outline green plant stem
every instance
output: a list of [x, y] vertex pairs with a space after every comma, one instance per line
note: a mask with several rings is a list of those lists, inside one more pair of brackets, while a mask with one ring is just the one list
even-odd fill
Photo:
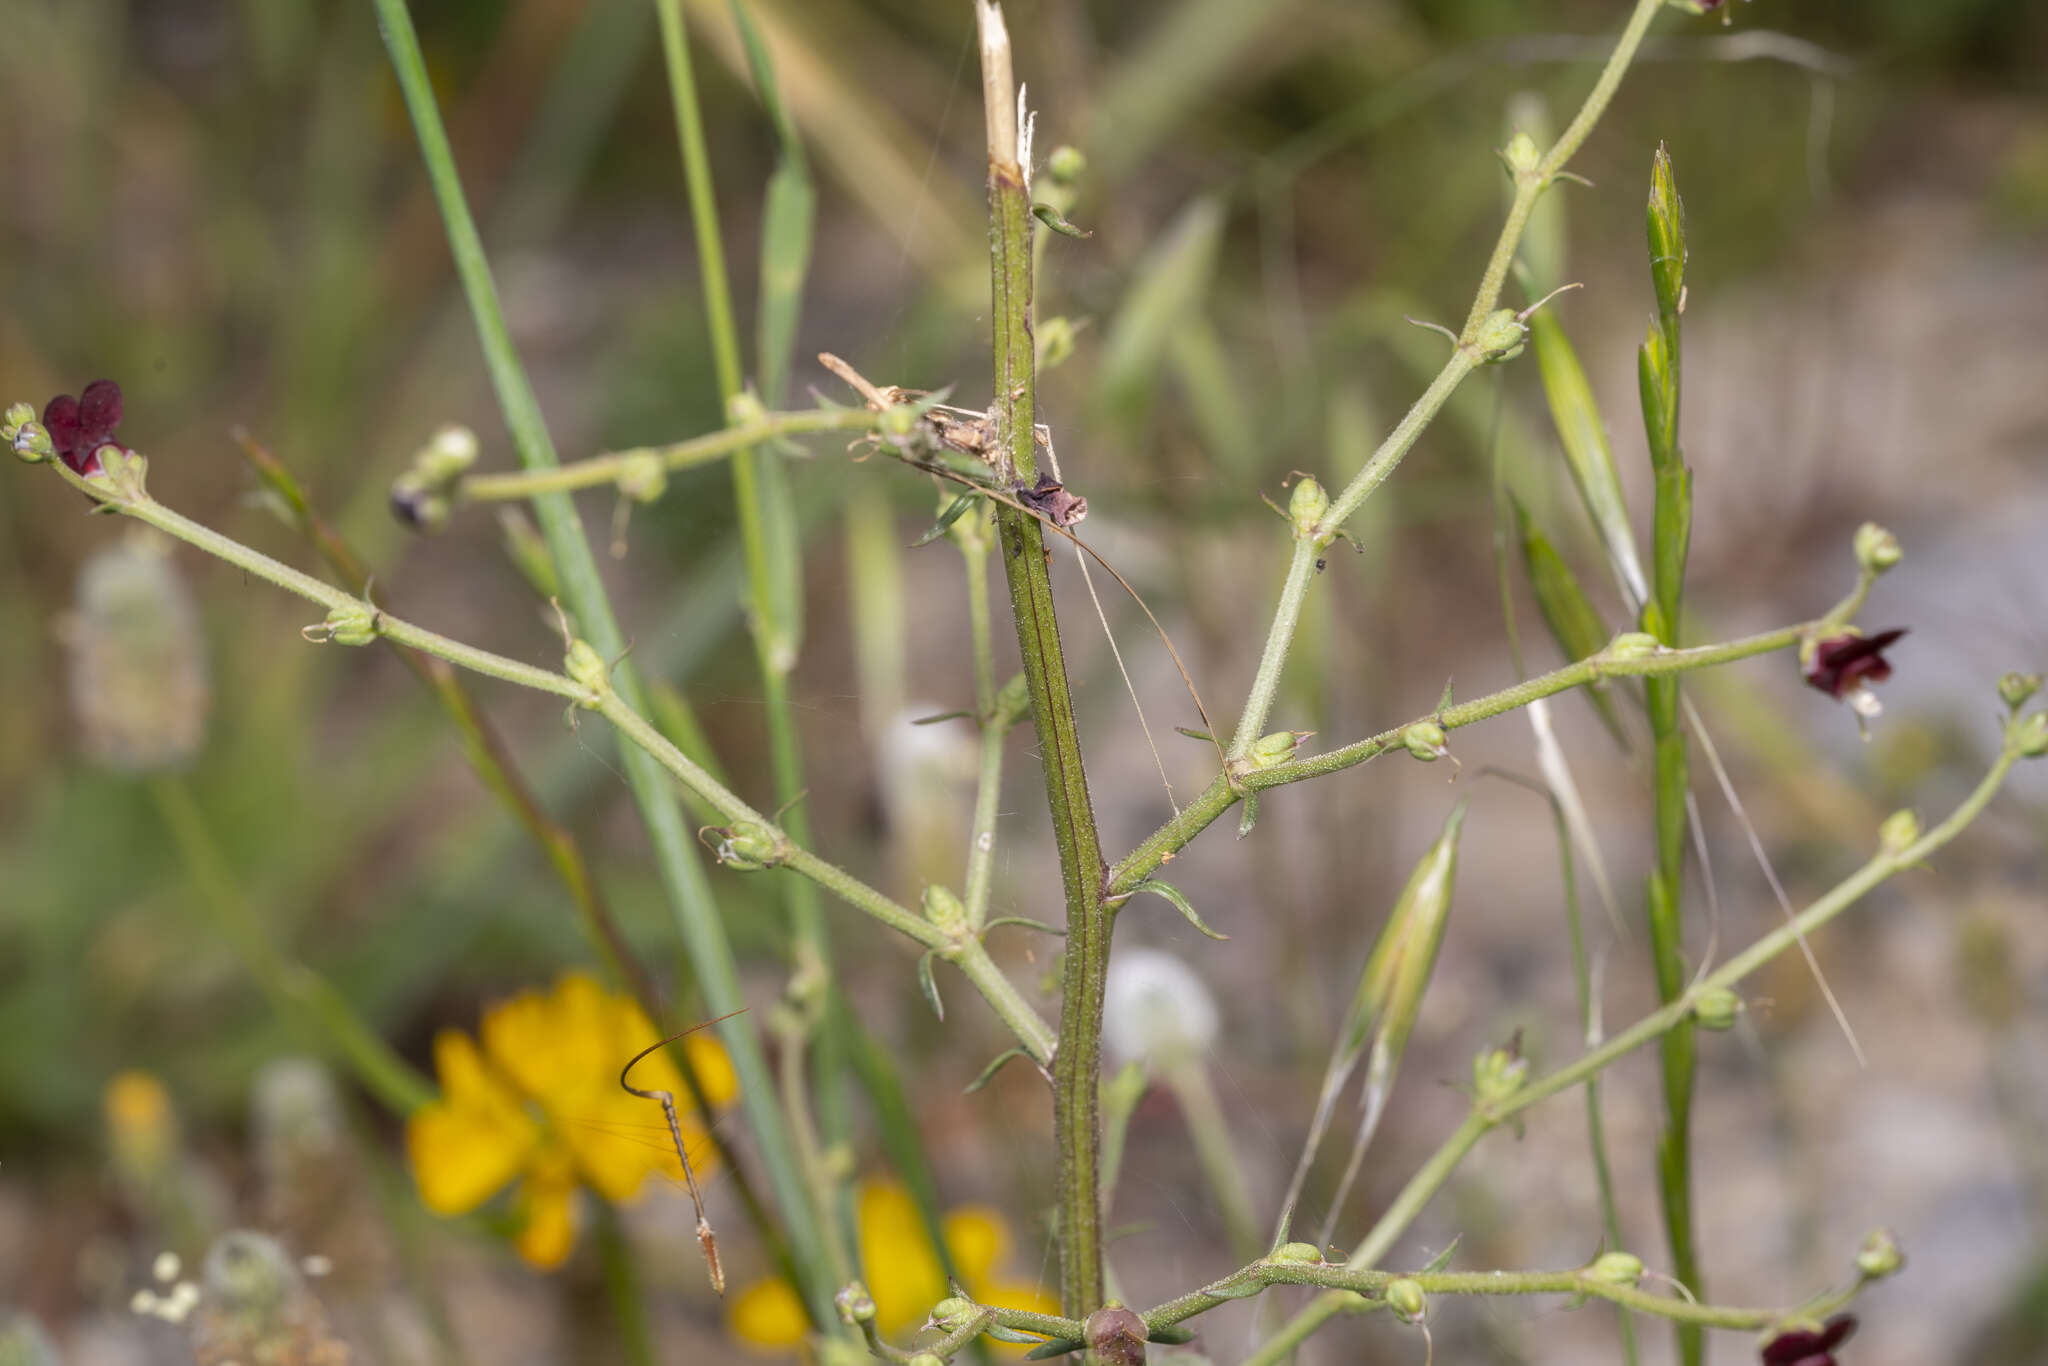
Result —
[[643, 1285], [634, 1249], [615, 1207], [606, 1201], [598, 1201], [595, 1232], [600, 1264], [600, 1274], [619, 1337], [623, 1360], [630, 1366], [653, 1366], [657, 1360], [653, 1332], [646, 1310]]
[[1550, 186], [1599, 121], [1664, 0], [1637, 0], [1631, 16], [1594, 85], [1574, 119], [1533, 169], [1517, 176], [1514, 196], [1454, 350], [1430, 385], [1356, 475], [1332, 501], [1314, 541], [1298, 542], [1287, 582], [1255, 674], [1255, 680], [1228, 757], [1237, 759], [1262, 731], [1292, 640], [1309, 579], [1298, 568], [1304, 553], [1327, 545], [1361, 503], [1391, 474], [1464, 379], [1485, 360], [1478, 343], [1482, 328], [1498, 304], [1507, 274], [1536, 201]]
[[[802, 1177], [775, 1095], [758, 1032], [746, 1014], [738, 971], [706, 877], [681, 818], [667, 775], [651, 755], [626, 747], [621, 758], [680, 934], [708, 1008], [727, 1019], [717, 1028], [735, 1067], [745, 1108], [785, 1222], [808, 1309], [821, 1326], [834, 1322], [823, 1283], [826, 1263], [821, 1229], [800, 1216], [808, 1203]], [[529, 470], [559, 467], [543, 416], [512, 344], [477, 229], [468, 207], [405, 0], [372, 0], [417, 137], [496, 393], [521, 464]], [[614, 684], [628, 705], [640, 706], [641, 692], [597, 565], [569, 495], [557, 492], [533, 497], [533, 506], [561, 578], [564, 596], [584, 638], [605, 659], [621, 660]]]
[[1448, 731], [1504, 714], [1536, 700], [1609, 677], [1667, 675], [1718, 665], [1798, 645], [1815, 628], [1835, 619], [1837, 608], [1825, 618], [1715, 645], [1618, 656], [1610, 649], [1488, 695], [1433, 712], [1337, 750], [1220, 777], [1183, 808], [1179, 817], [1156, 831], [1112, 868], [1107, 890], [1111, 900], [1128, 894], [1166, 860], [1249, 792], [1321, 776], [1363, 763], [1401, 745], [1403, 732], [1419, 721], [1433, 721]]
[[148, 786], [203, 904], [212, 915], [217, 932], [231, 945], [277, 1015], [324, 1041], [374, 1096], [396, 1115], [405, 1116], [435, 1100], [434, 1086], [387, 1046], [332, 984], [280, 952], [242, 890], [185, 780], [175, 773], [153, 774]]
[[[837, 1181], [828, 1162], [811, 1115], [805, 1059], [807, 1041], [816, 1026], [788, 1004], [778, 1008], [772, 1026], [781, 1050], [780, 1082], [783, 1104], [810, 1189], [814, 1208], [822, 1212], [832, 1210]], [[849, 1257], [838, 1239], [826, 1239], [833, 1288], [844, 1285], [855, 1273]], [[801, 965], [792, 981], [793, 989], [797, 978], [808, 978], [823, 986], [822, 966], [812, 962]]]
[[710, 463], [775, 438], [814, 433], [865, 430], [874, 424], [874, 415], [861, 408], [824, 408], [763, 414], [727, 428], [673, 444], [642, 447], [610, 452], [548, 469], [464, 475], [452, 488], [456, 501], [475, 502], [530, 498], [543, 493], [567, 492], [616, 484], [625, 472], [651, 458], [670, 472]]
[[[989, 601], [989, 583], [986, 534], [958, 538], [966, 572], [976, 697], [976, 713], [981, 728], [977, 785], [963, 895], [969, 926], [978, 933], [985, 926], [991, 895], [1004, 751], [1013, 718], [997, 711]], [[987, 514], [978, 507], [967, 515], [979, 519]]]
[[[775, 525], [788, 529], [795, 517], [774, 455], [748, 443], [733, 448], [730, 460], [748, 587], [748, 623], [762, 685], [774, 795], [792, 840], [807, 847], [814, 839], [804, 793], [802, 744], [788, 683], [799, 649], [802, 561], [795, 541], [773, 535]], [[734, 315], [710, 161], [690, 57], [688, 29], [677, 0], [655, 0], [689, 203], [708, 333], [721, 400], [729, 419], [736, 412], [743, 384], [738, 330]], [[823, 907], [812, 883], [798, 878], [781, 878], [778, 887], [790, 918], [798, 958], [815, 964], [829, 982], [832, 953]], [[853, 1258], [844, 1238], [850, 1235], [851, 1212], [837, 1219], [831, 1190], [812, 1181], [813, 1216], [827, 1235], [828, 1260], [836, 1269], [829, 1284], [816, 1289], [813, 1298], [835, 1292]], [[842, 1054], [821, 1037], [818, 1085], [819, 1113], [828, 1139], [845, 1140], [851, 1128], [837, 1063]]]
[[[971, 936], [960, 942], [877, 890], [793, 842], [787, 834], [691, 760], [614, 689], [598, 695], [571, 678], [470, 647], [382, 612], [376, 614], [376, 634], [478, 672], [559, 696], [599, 711], [634, 742], [624, 753], [644, 756], [655, 766], [665, 793], [670, 775], [728, 819], [758, 825], [777, 845], [779, 861], [851, 904], [955, 962], [1010, 1027], [1033, 1060], [1044, 1066], [1055, 1051], [1052, 1032]], [[354, 610], [362, 600], [173, 512], [147, 496], [123, 497], [103, 479], [84, 480], [58, 464], [52, 465], [68, 483], [122, 514], [144, 522], [281, 587], [330, 608]]]
[[[1504, 1296], [1509, 1295], [1562, 1295], [1597, 1298], [1673, 1321], [1733, 1331], [1763, 1331], [1791, 1316], [1823, 1316], [1854, 1298], [1857, 1287], [1819, 1296], [1792, 1307], [1756, 1308], [1705, 1304], [1683, 1297], [1655, 1294], [1597, 1277], [1588, 1268], [1527, 1272], [1396, 1272], [1364, 1268], [1348, 1263], [1310, 1263], [1267, 1258], [1256, 1261], [1206, 1288], [1144, 1314], [1149, 1328], [1170, 1326], [1225, 1298], [1211, 1293], [1213, 1287], [1240, 1292], [1247, 1286], [1299, 1285], [1321, 1287], [1340, 1295], [1382, 1299], [1390, 1282], [1411, 1279], [1426, 1295]], [[1250, 1361], [1275, 1361], [1268, 1344]]]
[[[1789, 921], [1761, 938], [1716, 970], [1699, 978], [1679, 997], [1570, 1063], [1527, 1083], [1492, 1104], [1476, 1103], [1473, 1112], [1409, 1181], [1346, 1264], [1367, 1269], [1382, 1258], [1482, 1137], [1538, 1102], [1588, 1081], [1621, 1057], [1691, 1019], [1694, 1003], [1703, 993], [1730, 988], [1805, 937], [1809, 937], [1891, 875], [1921, 863], [1952, 840], [1982, 812], [2020, 756], [2016, 722], [2009, 727], [2000, 753], [1981, 782], [1945, 820], [1907, 847], [1879, 853]], [[1294, 1344], [1351, 1303], [1351, 1291], [1320, 1295], [1288, 1321], [1281, 1335]], [[1270, 1342], [1246, 1363], [1271, 1363], [1281, 1358]]]
[[[653, 1021], [664, 1016], [653, 980], [631, 950], [611, 913], [577, 838], [543, 807], [519, 769], [516, 759], [449, 662], [393, 644], [394, 653], [434, 696], [455, 726], [472, 769], [542, 849], [577, 908], [587, 934], [619, 982], [626, 985]], [[271, 452], [245, 433], [236, 433], [239, 446], [266, 486], [279, 496], [295, 525], [352, 593], [368, 592], [371, 576], [364, 562], [314, 505], [291, 470]], [[728, 1170], [741, 1171], [728, 1161]]]
[[[1103, 1303], [1104, 1286], [1099, 1164], [1100, 1035], [1111, 926], [1103, 895], [1104, 866], [1083, 764], [1040, 523], [1017, 508], [998, 505], [997, 530], [1041, 755], [1067, 913], [1059, 1037], [1052, 1064], [1058, 1173], [1056, 1212], [1061, 1261], [1061, 1305], [1069, 1315], [1082, 1318]], [[1005, 472], [1028, 484], [1035, 477], [1035, 350], [1032, 329], [1031, 218], [1027, 169], [1019, 163], [1016, 98], [1008, 35], [995, 5], [978, 5], [988, 140], [994, 387], [993, 409]]]

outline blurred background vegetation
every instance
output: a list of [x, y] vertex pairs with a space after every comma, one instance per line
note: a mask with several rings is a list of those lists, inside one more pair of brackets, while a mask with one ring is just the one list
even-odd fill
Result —
[[[1983, 766], [1996, 673], [2048, 664], [2048, 385], [2048, 9], [2027, 0], [1758, 0], [1719, 22], [1669, 14], [1575, 168], [1564, 275], [1588, 286], [1555, 304], [1595, 383], [1631, 490], [1643, 491], [1632, 351], [1648, 309], [1640, 212], [1654, 145], [1669, 144], [1690, 218], [1686, 450], [1699, 480], [1691, 595], [1697, 640], [1812, 616], [1848, 586], [1852, 527], [1875, 517], [1908, 546], [1865, 619], [1911, 627], [1873, 743], [1775, 657], [1696, 684], [1795, 902], [1857, 862], [1893, 806], [1936, 812]], [[310, 608], [181, 550], [211, 701], [182, 788], [220, 859], [198, 875], [159, 792], [82, 741], [74, 695], [98, 628], [80, 573], [122, 530], [21, 469], [0, 482], [0, 1303], [30, 1307], [77, 1361], [179, 1360], [177, 1343], [126, 1309], [166, 1232], [116, 1176], [106, 1086], [126, 1068], [159, 1077], [176, 1109], [200, 1226], [262, 1221], [255, 1077], [314, 1044], [275, 1015], [208, 909], [223, 884], [422, 1067], [435, 1031], [593, 954], [544, 857], [474, 778], [442, 713], [388, 655], [302, 645]], [[1016, 1], [1007, 7], [1041, 140], [1088, 156], [1073, 219], [1095, 235], [1049, 242], [1039, 308], [1080, 328], [1040, 402], [1096, 543], [1173, 632], [1213, 713], [1243, 694], [1287, 549], [1258, 498], [1299, 468], [1342, 480], [1426, 381], [1442, 343], [1402, 318], [1459, 319], [1500, 217], [1507, 110], [1573, 109], [1622, 14], [1609, 0]], [[337, 0], [0, 0], [10, 73], [0, 85], [0, 372], [10, 402], [116, 377], [160, 499], [298, 565], [314, 556], [263, 503], [229, 430], [243, 426], [287, 463], [375, 570], [379, 600], [438, 630], [544, 664], [560, 647], [485, 508], [422, 540], [388, 515], [387, 486], [438, 423], [474, 425], [490, 468], [512, 462], [369, 5]], [[2034, 1361], [2048, 1353], [2048, 924], [2042, 891], [2045, 791], [2034, 774], [1933, 870], [1886, 889], [1816, 944], [1872, 1063], [1861, 1072], [1799, 965], [1759, 985], [1745, 1030], [1708, 1048], [1699, 1137], [1706, 1260], [1719, 1300], [1766, 1303], [1837, 1276], [1865, 1227], [1893, 1225], [1913, 1265], [1868, 1301], [1855, 1362]], [[565, 458], [704, 432], [721, 423], [659, 54], [646, 0], [438, 0], [416, 16], [519, 344]], [[818, 233], [791, 393], [848, 397], [808, 357], [832, 349], [876, 379], [984, 402], [988, 370], [979, 93], [967, 0], [811, 0], [754, 5], [820, 182]], [[904, 719], [972, 704], [958, 558], [908, 546], [935, 506], [929, 486], [821, 440], [798, 474], [810, 586], [798, 695], [821, 846], [901, 894], [958, 873], [973, 762], [964, 724], [909, 730]], [[1183, 952], [1225, 1003], [1213, 1064], [1256, 1206], [1268, 1211], [1294, 1158], [1324, 1050], [1377, 920], [1453, 797], [1444, 769], [1389, 762], [1270, 796], [1254, 837], [1205, 843], [1175, 871], [1228, 945], [1140, 911], [1119, 936]], [[1509, 461], [1589, 583], [1606, 581], [1573, 504], [1530, 360], [1468, 384], [1323, 575], [1275, 720], [1341, 741], [1512, 678], [1491, 562], [1491, 460]], [[1528, 733], [1511, 717], [1457, 737], [1473, 805], [1456, 918], [1365, 1198], [1377, 1202], [1455, 1121], [1463, 1059], [1515, 1028], [1553, 1060], [1576, 1048], [1548, 813], [1483, 768], [1529, 769]], [[945, 1196], [1007, 1211], [1024, 1275], [1046, 1254], [1047, 1106], [1023, 1075], [960, 1096], [1001, 1042], [965, 992], [942, 1027], [929, 1018], [902, 945], [835, 907], [842, 975], [865, 1023], [899, 1050]], [[744, 795], [771, 806], [727, 475], [710, 466], [633, 513], [609, 575], [639, 661], [685, 693]], [[500, 1248], [417, 1211], [389, 1116], [353, 1093], [345, 1109], [420, 1333], [384, 1342], [389, 1360], [608, 1359], [592, 1271], [577, 1262], [540, 1296]], [[1465, 1266], [1571, 1264], [1598, 1241], [1578, 1111], [1555, 1105], [1478, 1157], [1405, 1248], [1433, 1252], [1460, 1231]], [[548, 700], [478, 688], [549, 808], [584, 839], [637, 954], [684, 1008], [691, 991], [602, 726], [567, 734]], [[1230, 1266], [1220, 1215], [1171, 1103], [1136, 1115], [1113, 1255], [1133, 1301], [1149, 1302]], [[689, 6], [736, 282], [750, 299], [761, 190], [776, 153], [723, 2]], [[1081, 594], [1066, 604], [1105, 846], [1125, 849], [1169, 812], [1111, 658]], [[1611, 1319], [1515, 1305], [1460, 1305], [1436, 1331], [1461, 1360], [1569, 1361], [1611, 1351]], [[1560, 710], [1619, 886], [1636, 887], [1648, 845], [1640, 767], [1573, 701]], [[645, 1223], [661, 1357], [725, 1350], [675, 1206]], [[997, 912], [1057, 919], [1059, 895], [1029, 748], [1009, 768]], [[1608, 1100], [1630, 1246], [1655, 1248], [1653, 1071], [1622, 1068]], [[1214, 756], [1166, 729], [1196, 718], [1140, 616], [1108, 604], [1178, 792], [1198, 790]], [[783, 919], [763, 881], [714, 872], [722, 910], [763, 1003], [782, 985]], [[1706, 796], [1726, 949], [1778, 915], [1724, 803]], [[1629, 1019], [1652, 998], [1639, 934], [1604, 954], [1608, 1018]], [[1360, 1324], [1319, 1349], [1412, 1360], [1414, 1341]], [[1021, 981], [1049, 966], [1023, 941], [1001, 946]], [[600, 546], [614, 534], [609, 495], [584, 500]], [[761, 1265], [728, 1210], [736, 1262]]]

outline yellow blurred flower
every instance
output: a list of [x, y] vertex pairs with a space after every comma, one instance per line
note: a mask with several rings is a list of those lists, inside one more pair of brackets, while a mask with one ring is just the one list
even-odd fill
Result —
[[[856, 1201], [862, 1279], [877, 1307], [876, 1327], [884, 1337], [899, 1341], [922, 1324], [933, 1305], [950, 1294], [942, 1265], [909, 1192], [899, 1182], [864, 1182]], [[943, 1235], [966, 1289], [978, 1302], [1056, 1314], [1058, 1303], [1034, 1283], [999, 1277], [997, 1271], [1009, 1254], [1012, 1235], [999, 1212], [984, 1206], [965, 1206], [949, 1212], [943, 1220]], [[797, 1290], [784, 1279], [755, 1282], [735, 1296], [728, 1315], [732, 1333], [749, 1347], [779, 1354], [799, 1348], [811, 1329]]]
[[[682, 1172], [657, 1105], [621, 1091], [618, 1074], [625, 1062], [659, 1036], [633, 1000], [610, 994], [586, 974], [571, 971], [559, 979], [552, 993], [531, 989], [486, 1009], [479, 1032], [481, 1046], [460, 1030], [443, 1030], [434, 1041], [442, 1098], [416, 1111], [406, 1125], [409, 1158], [423, 1203], [440, 1215], [466, 1214], [518, 1177], [516, 1249], [531, 1266], [551, 1270], [567, 1259], [577, 1232], [576, 1188], [586, 1186], [608, 1202], [620, 1203], [636, 1195], [648, 1173], [661, 1172], [679, 1182]], [[642, 1089], [671, 1091], [677, 1098], [684, 1142], [694, 1158], [706, 1135], [676, 1065], [664, 1051], [640, 1062], [633, 1079]], [[737, 1079], [723, 1049], [706, 1034], [692, 1034], [682, 1042], [711, 1104], [722, 1107], [737, 1095]]]

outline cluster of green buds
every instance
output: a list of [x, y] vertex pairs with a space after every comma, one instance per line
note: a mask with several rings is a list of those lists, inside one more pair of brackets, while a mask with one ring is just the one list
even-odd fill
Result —
[[834, 1303], [842, 1323], [850, 1328], [873, 1323], [878, 1313], [875, 1302], [863, 1283], [854, 1280], [841, 1288], [834, 1296]]
[[444, 528], [451, 513], [456, 483], [475, 462], [480, 451], [475, 434], [466, 427], [451, 424], [442, 426], [414, 455], [408, 469], [393, 482], [389, 503], [396, 517], [415, 530], [434, 532]]

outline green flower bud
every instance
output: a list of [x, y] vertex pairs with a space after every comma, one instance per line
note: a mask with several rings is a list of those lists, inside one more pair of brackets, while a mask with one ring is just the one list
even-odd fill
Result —
[[1330, 500], [1320, 483], [1310, 476], [1304, 476], [1296, 482], [1290, 496], [1288, 514], [1299, 539], [1314, 539], [1318, 533], [1321, 521], [1328, 509]]
[[1642, 632], [1622, 632], [1615, 636], [1604, 652], [1611, 660], [1629, 660], [1654, 656], [1663, 647], [1655, 636]]
[[1856, 1257], [1857, 1271], [1866, 1280], [1878, 1280], [1892, 1275], [1903, 1267], [1905, 1258], [1890, 1230], [1878, 1229], [1867, 1235]]
[[668, 479], [666, 467], [660, 457], [652, 451], [644, 450], [628, 454], [622, 461], [616, 483], [621, 495], [635, 502], [649, 504], [659, 500], [665, 491]]
[[949, 1297], [934, 1304], [924, 1327], [944, 1333], [951, 1333], [958, 1330], [970, 1321], [978, 1311], [973, 1303], [963, 1298]]
[[1520, 354], [1526, 342], [1528, 329], [1512, 309], [1502, 308], [1494, 311], [1480, 325], [1474, 341], [1482, 363], [1498, 363], [1513, 359]]
[[1062, 315], [1041, 320], [1034, 329], [1038, 368], [1045, 371], [1058, 366], [1072, 357], [1076, 348], [1077, 328], [1071, 319]]
[[1401, 739], [1404, 746], [1412, 756], [1424, 762], [1431, 762], [1448, 755], [1446, 732], [1440, 724], [1432, 721], [1423, 721], [1411, 725], [1403, 731]]
[[728, 425], [736, 427], [759, 425], [767, 420], [767, 410], [758, 395], [749, 388], [735, 393], [727, 404]]
[[1910, 809], [1903, 809], [1893, 813], [1884, 820], [1880, 827], [1879, 836], [1880, 849], [1885, 855], [1897, 856], [1918, 841], [1921, 835], [1921, 825], [1915, 813]]
[[2013, 743], [2020, 754], [2025, 757], [2033, 758], [2048, 754], [2048, 712], [2037, 712], [2016, 723], [2013, 735]]
[[871, 1322], [876, 1318], [877, 1310], [874, 1300], [862, 1283], [854, 1280], [835, 1293], [834, 1302], [842, 1322], [849, 1327]]
[[1473, 1070], [1473, 1085], [1476, 1098], [1483, 1105], [1490, 1105], [1510, 1098], [1519, 1090], [1526, 1076], [1528, 1064], [1519, 1054], [1518, 1046], [1485, 1051], [1475, 1059]]
[[1417, 1281], [1408, 1277], [1400, 1277], [1388, 1283], [1384, 1292], [1384, 1302], [1395, 1315], [1407, 1323], [1416, 1323], [1423, 1319], [1427, 1312], [1427, 1301], [1425, 1293]]
[[461, 425], [447, 424], [435, 431], [427, 443], [416, 452], [412, 462], [412, 470], [429, 488], [444, 489], [455, 481], [475, 463], [479, 453], [479, 443], [473, 431]]
[[38, 463], [53, 458], [55, 453], [54, 444], [47, 430], [38, 421], [28, 421], [19, 425], [10, 440], [11, 449], [26, 463]]
[[1255, 769], [1270, 768], [1286, 762], [1292, 758], [1305, 732], [1282, 731], [1272, 733], [1260, 739], [1251, 746], [1247, 756]]
[[1716, 1032], [1726, 1031], [1732, 1027], [1741, 1009], [1741, 1001], [1734, 991], [1727, 988], [1714, 988], [1701, 993], [1694, 1006], [1694, 1017], [1701, 1028]]
[[598, 697], [610, 691], [609, 671], [602, 656], [587, 641], [576, 639], [570, 642], [565, 656], [564, 671], [574, 681], [595, 695], [582, 703], [586, 706], [595, 707]]
[[1089, 1315], [1084, 1324], [1083, 1336], [1087, 1351], [1086, 1361], [1104, 1366], [1143, 1366], [1147, 1359], [1146, 1346], [1149, 1331], [1143, 1317], [1113, 1299]]
[[1880, 574], [1896, 566], [1902, 558], [1902, 550], [1899, 541], [1893, 533], [1873, 522], [1864, 522], [1854, 535], [1854, 550], [1859, 565], [1865, 572], [1873, 575]]
[[1685, 223], [1682, 202], [1676, 191], [1669, 155], [1661, 143], [1654, 156], [1652, 183], [1647, 205], [1647, 236], [1654, 288], [1660, 313], [1668, 316], [1679, 313], [1683, 299], [1683, 274], [1687, 256]]
[[1499, 154], [1511, 176], [1517, 180], [1534, 173], [1540, 164], [1541, 153], [1534, 140], [1528, 133], [1518, 130]]
[[1045, 170], [1055, 183], [1070, 184], [1078, 180], [1086, 169], [1086, 157], [1078, 148], [1063, 144], [1052, 151], [1046, 163]]
[[303, 629], [302, 636], [315, 643], [334, 643], [350, 646], [361, 646], [369, 644], [378, 637], [379, 613], [368, 602], [356, 602], [349, 605], [333, 608], [322, 623]]
[[1999, 694], [2009, 710], [2015, 713], [2042, 688], [2043, 678], [2041, 674], [2024, 674], [2017, 672], [2007, 672], [2001, 676], [1998, 686]]
[[968, 927], [966, 909], [960, 898], [948, 888], [939, 884], [933, 884], [925, 888], [921, 901], [922, 910], [927, 921], [949, 935], [957, 937]]
[[781, 862], [782, 852], [774, 834], [767, 826], [743, 820], [731, 826], [712, 829], [719, 839], [710, 845], [715, 856], [722, 865], [744, 872], [764, 870]]
[[1640, 1258], [1624, 1251], [1616, 1251], [1601, 1255], [1587, 1268], [1586, 1275], [1591, 1279], [1604, 1284], [1623, 1287], [1632, 1287], [1636, 1285], [1644, 1273], [1644, 1265]]
[[31, 405], [24, 403], [16, 403], [7, 407], [4, 418], [0, 418], [0, 440], [11, 446], [15, 443], [23, 427], [33, 424], [36, 419], [36, 411]]
[[1320, 1264], [1323, 1260], [1322, 1252], [1315, 1244], [1304, 1242], [1288, 1242], [1269, 1254], [1268, 1260], [1281, 1262], [1311, 1264]]

